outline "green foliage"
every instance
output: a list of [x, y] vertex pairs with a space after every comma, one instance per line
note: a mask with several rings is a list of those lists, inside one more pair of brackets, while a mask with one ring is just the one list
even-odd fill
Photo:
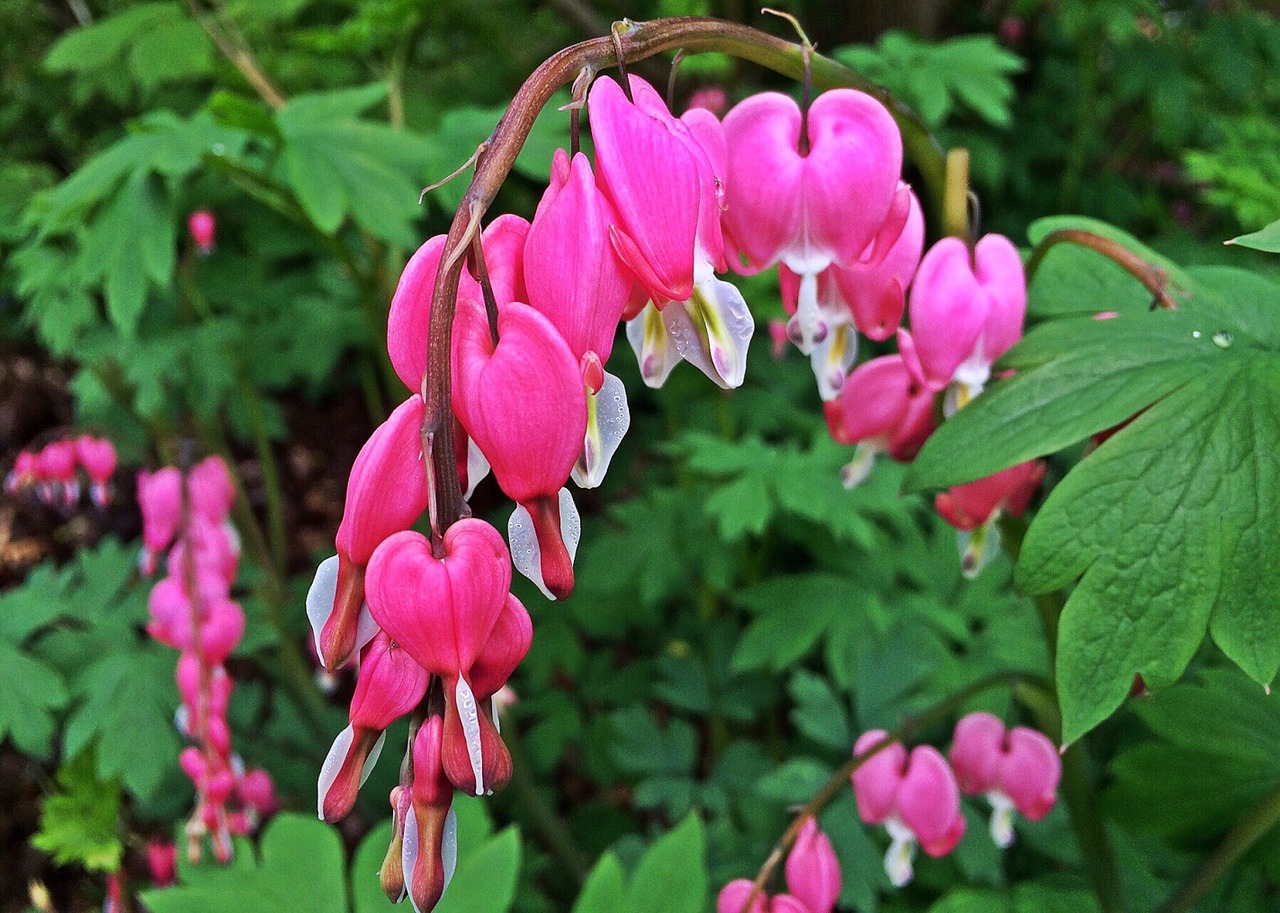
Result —
[[1056, 486], [1027, 533], [1018, 570], [1018, 586], [1031, 593], [1048, 593], [1081, 578], [1063, 611], [1058, 656], [1058, 687], [1064, 715], [1064, 740], [1073, 741], [1111, 713], [1122, 701], [1136, 672], [1155, 688], [1175, 682], [1208, 631], [1222, 650], [1256, 681], [1269, 683], [1280, 666], [1280, 644], [1271, 621], [1277, 609], [1270, 586], [1280, 535], [1270, 503], [1280, 488], [1272, 455], [1280, 442], [1280, 287], [1244, 271], [1218, 268], [1187, 275], [1195, 293], [1175, 312], [1121, 315], [1113, 319], [1063, 318], [1040, 326], [1001, 361], [1018, 375], [999, 384], [938, 431], [913, 466], [907, 482], [914, 487], [941, 486], [975, 478], [1029, 458], [1050, 454], [1122, 423], [1128, 423]]
[[31, 842], [38, 849], [51, 854], [59, 865], [78, 864], [93, 872], [115, 873], [119, 870], [124, 850], [119, 831], [121, 796], [119, 783], [115, 780], [104, 782], [97, 778], [92, 752], [85, 752], [62, 765], [57, 776], [58, 791], [46, 796], [42, 803], [40, 829]]
[[[357, 849], [349, 877], [353, 906], [347, 906], [348, 889], [341, 841], [335, 829], [308, 816], [285, 813], [277, 816], [263, 832], [257, 850], [247, 840], [236, 839], [234, 860], [226, 867], [210, 862], [181, 865], [178, 887], [144, 892], [141, 898], [154, 913], [187, 913], [215, 909], [248, 913], [259, 913], [296, 908], [331, 913], [376, 913], [400, 909], [388, 901], [376, 876], [391, 835], [390, 821], [371, 829]], [[455, 801], [459, 822], [458, 862], [453, 879], [436, 910], [446, 913], [506, 913], [511, 907], [521, 854], [518, 831], [508, 828], [495, 835], [480, 803], [464, 797]]]
[[596, 864], [572, 909], [574, 913], [697, 913], [702, 910], [709, 885], [704, 860], [705, 854], [704, 831], [701, 821], [691, 813], [674, 829], [653, 843], [636, 865], [628, 884], [617, 858], [611, 853], [604, 854]]
[[1226, 243], [1238, 245], [1272, 253], [1280, 253], [1280, 220], [1277, 220], [1254, 232], [1233, 239]]
[[956, 109], [966, 109], [983, 122], [998, 127], [1007, 127], [1011, 121], [1011, 105], [1014, 95], [1012, 76], [1026, 68], [1023, 61], [1017, 54], [999, 45], [991, 35], [970, 35], [937, 42], [922, 41], [905, 32], [892, 30], [881, 35], [874, 47], [846, 46], [832, 52], [833, 57], [890, 91], [916, 111], [930, 127], [938, 127], [953, 117]]
[[[1156, 833], [1192, 847], [1226, 830], [1280, 781], [1280, 724], [1274, 711], [1275, 699], [1234, 669], [1207, 669], [1195, 678], [1133, 703], [1132, 710], [1156, 738], [1135, 744], [1118, 754], [1110, 766], [1116, 782], [1104, 797], [1110, 811], [1137, 830]], [[1271, 841], [1271, 865], [1280, 864], [1280, 845]]]

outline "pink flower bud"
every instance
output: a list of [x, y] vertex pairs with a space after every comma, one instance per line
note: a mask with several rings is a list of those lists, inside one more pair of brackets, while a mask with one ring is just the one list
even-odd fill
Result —
[[147, 863], [151, 879], [154, 887], [167, 887], [175, 883], [176, 879], [177, 845], [172, 841], [158, 840], [152, 840], [147, 843], [145, 851]]
[[201, 254], [209, 254], [214, 247], [216, 231], [216, 221], [212, 211], [203, 209], [192, 212], [188, 217], [187, 222], [188, 232]]
[[404, 826], [402, 866], [405, 884], [415, 909], [424, 913], [433, 909], [443, 893], [451, 875], [455, 859], [447, 858], [446, 831], [449, 825], [453, 789], [444, 774], [441, 755], [442, 722], [439, 716], [430, 716], [419, 729], [413, 747], [413, 763], [412, 804]]
[[240, 780], [239, 793], [241, 801], [258, 815], [264, 817], [271, 815], [280, 807], [271, 776], [266, 770], [258, 768], [247, 771]]
[[[753, 882], [747, 879], [737, 879], [725, 885], [721, 890], [717, 899], [717, 913], [743, 913], [743, 909], [753, 888]], [[762, 890], [757, 896], [749, 909], [748, 913], [768, 913], [768, 899]]]
[[726, 91], [723, 87], [716, 85], [700, 87], [690, 95], [687, 106], [688, 110], [699, 108], [705, 109], [716, 117], [722, 117], [728, 108], [728, 96]]
[[788, 888], [810, 913], [832, 913], [841, 888], [841, 875], [838, 862], [828, 837], [820, 831], [815, 819], [807, 818], [786, 861], [785, 872]]
[[957, 529], [964, 531], [972, 530], [987, 523], [1000, 512], [1019, 517], [1025, 512], [1041, 483], [1046, 470], [1046, 464], [1039, 460], [1031, 460], [1014, 466], [987, 477], [957, 486], [935, 496], [935, 507], [940, 516]]
[[188, 473], [187, 484], [193, 512], [214, 525], [221, 524], [229, 515], [235, 499], [235, 487], [226, 465], [220, 456], [210, 456], [196, 464]]
[[176, 468], [168, 467], [152, 473], [144, 470], [139, 472], [137, 480], [137, 494], [143, 522], [144, 557], [149, 556], [151, 562], [172, 543], [180, 520], [182, 497], [182, 475]]
[[91, 481], [91, 498], [100, 508], [107, 504], [108, 485], [117, 465], [117, 454], [114, 446], [110, 440], [86, 435], [81, 435], [75, 439], [74, 446], [77, 459]]

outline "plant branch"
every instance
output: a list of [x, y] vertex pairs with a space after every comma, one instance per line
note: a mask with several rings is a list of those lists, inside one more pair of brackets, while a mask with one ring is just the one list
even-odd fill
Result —
[[197, 0], [184, 0], [184, 5], [227, 60], [231, 62], [264, 101], [274, 110], [280, 110], [286, 103], [286, 98], [265, 74], [248, 44], [233, 23], [224, 14], [215, 18], [214, 14], [203, 8]]
[[1184, 913], [1206, 894], [1255, 843], [1280, 823], [1280, 783], [1274, 788], [1237, 822], [1218, 847], [1155, 913]]
[[621, 60], [630, 64], [669, 50], [683, 49], [685, 54], [719, 52], [746, 59], [798, 80], [805, 75], [807, 59], [814, 89], [850, 87], [869, 93], [882, 102], [898, 122], [906, 152], [919, 168], [933, 200], [941, 208], [945, 169], [943, 152], [918, 117], [890, 94], [840, 64], [758, 30], [716, 19], [692, 17], [618, 23], [609, 37], [588, 40], [558, 52], [540, 65], [521, 87], [497, 125], [449, 230], [432, 298], [428, 356], [422, 391], [426, 407], [422, 435], [437, 487], [435, 517], [441, 531], [466, 512], [453, 460], [453, 421], [450, 406], [450, 342], [464, 249], [509, 172], [539, 113], [557, 89], [573, 82], [584, 67], [607, 68]]
[[806, 820], [815, 816], [848, 785], [851, 777], [865, 762], [892, 744], [904, 741], [923, 729], [945, 718], [978, 694], [999, 686], [1031, 686], [1047, 691], [1048, 683], [1033, 674], [1021, 672], [1004, 672], [987, 676], [942, 699], [920, 713], [910, 717], [870, 748], [856, 755], [836, 770], [811, 800], [802, 807], [777, 842], [761, 867], [739, 913], [748, 913], [799, 834]]
[[[1126, 907], [1122, 894], [1113, 851], [1091, 784], [1089, 751], [1085, 739], [1079, 739], [1063, 752], [1061, 789], [1093, 888], [1102, 913], [1116, 913]], [[1066, 600], [1061, 591], [1035, 596], [1035, 602], [1045, 639], [1050, 669], [1055, 668], [1059, 619]], [[1040, 727], [1057, 742], [1061, 743], [1062, 725], [1060, 708], [1051, 690], [1048, 701], [1023, 701], [1032, 711]], [[1005, 514], [998, 520], [1005, 549], [1016, 565], [1028, 526], [1026, 519]]]
[[1094, 251], [1110, 259], [1136, 279], [1152, 294], [1155, 305], [1168, 310], [1177, 310], [1177, 304], [1168, 291], [1168, 275], [1164, 269], [1143, 259], [1135, 253], [1117, 242], [1094, 233], [1078, 229], [1060, 229], [1050, 233], [1037, 245], [1028, 262], [1026, 272], [1028, 288], [1050, 248], [1061, 243], [1071, 243]]

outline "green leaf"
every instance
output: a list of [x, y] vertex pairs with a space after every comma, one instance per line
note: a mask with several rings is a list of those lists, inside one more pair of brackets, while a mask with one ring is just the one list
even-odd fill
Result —
[[788, 667], [811, 650], [832, 625], [859, 609], [865, 603], [866, 593], [856, 588], [848, 578], [823, 574], [801, 574], [775, 578], [737, 594], [734, 600], [760, 615], [747, 627], [735, 648], [731, 668], [736, 672], [766, 669], [777, 671]]
[[616, 856], [609, 851], [601, 856], [589, 875], [570, 913], [626, 913], [624, 878], [623, 870]]
[[347, 908], [343, 871], [343, 848], [335, 829], [309, 816], [287, 813], [279, 814], [263, 831], [257, 859], [248, 840], [235, 840], [236, 860], [226, 868], [210, 860], [199, 866], [184, 866], [178, 887], [143, 892], [140, 897], [152, 913], [206, 913], [215, 909], [223, 913], [277, 913], [284, 910], [304, 910], [310, 913], [345, 913]]
[[435, 913], [507, 913], [514, 900], [516, 883], [520, 868], [521, 848], [519, 833], [514, 827], [509, 827], [466, 854], [460, 856], [454, 875], [440, 901], [435, 908]]
[[834, 749], [847, 750], [852, 743], [848, 713], [840, 698], [834, 693], [825, 678], [800, 668], [793, 673], [787, 689], [796, 704], [791, 713], [791, 720], [802, 734], [820, 744]]
[[1225, 243], [1231, 245], [1237, 245], [1271, 253], [1280, 253], [1280, 220], [1276, 220], [1258, 231], [1233, 238]]
[[705, 843], [702, 823], [695, 813], [690, 813], [677, 827], [654, 843], [639, 861], [628, 888], [625, 908], [628, 913], [700, 913], [706, 900], [708, 881], [705, 859]]
[[690, 723], [677, 718], [670, 720], [665, 727], [659, 727], [650, 714], [642, 706], [632, 706], [614, 712], [609, 718], [616, 737], [610, 747], [615, 761], [625, 770], [637, 773], [686, 775], [692, 772], [696, 749], [696, 734]]
[[1280, 594], [1273, 584], [1280, 570], [1280, 520], [1273, 508], [1280, 494], [1280, 358], [1232, 359], [1162, 399], [1086, 459], [1054, 490], [1027, 534], [1017, 575], [1020, 586], [1032, 592], [1049, 592], [1084, 574], [1062, 613], [1058, 658], [1058, 684], [1064, 718], [1063, 740], [1070, 743], [1110, 714], [1124, 699], [1136, 672], [1154, 689], [1175, 682], [1196, 650], [1208, 627], [1222, 650], [1258, 682], [1270, 682], [1280, 666]]
[[205, 76], [213, 71], [214, 51], [212, 43], [200, 24], [190, 19], [181, 18], [175, 21], [161, 21], [136, 39], [128, 53], [129, 68], [139, 85], [145, 90], [151, 90], [166, 82]]
[[144, 800], [156, 791], [180, 747], [171, 719], [178, 700], [172, 677], [175, 659], [171, 651], [150, 643], [108, 653], [86, 667], [74, 680], [71, 687], [81, 703], [68, 719], [65, 737], [66, 750], [74, 755], [92, 741], [96, 745], [98, 775], [104, 778], [119, 777], [129, 790]]
[[317, 125], [339, 123], [354, 119], [385, 99], [388, 93], [387, 83], [380, 82], [365, 86], [322, 92], [306, 93], [293, 96], [277, 115], [281, 127], [286, 133], [313, 128]]
[[1239, 353], [1216, 345], [1212, 339], [1222, 327], [1184, 309], [1115, 317], [1109, 320], [1074, 318], [1053, 321], [1032, 330], [997, 366], [1018, 371], [1016, 376], [997, 383], [935, 431], [910, 468], [903, 486], [909, 491], [949, 486], [977, 479], [1026, 460], [1052, 453], [1125, 421], [1163, 395], [1189, 381], [1221, 371]]
[[61, 678], [56, 670], [25, 654], [10, 644], [0, 641], [0, 737], [9, 736], [20, 750], [41, 758], [48, 757], [54, 728], [54, 714], [64, 708], [69, 696]]
[[84, 72], [103, 68], [115, 62], [132, 43], [150, 34], [163, 24], [183, 20], [183, 14], [175, 3], [143, 3], [123, 10], [116, 14], [67, 33], [54, 43], [44, 61], [46, 68], [54, 72]]
[[766, 776], [759, 779], [756, 785], [756, 791], [760, 796], [788, 804], [807, 802], [830, 778], [832, 771], [830, 766], [814, 759], [802, 756], [790, 758], [778, 768]]
[[1186, 272], [1177, 264], [1152, 249], [1124, 230], [1103, 221], [1085, 216], [1069, 215], [1056, 215], [1035, 220], [1027, 229], [1028, 238], [1033, 247], [1040, 245], [1048, 235], [1058, 230], [1075, 230], [1088, 232], [1114, 242], [1136, 254], [1143, 260], [1158, 267], [1164, 271], [1169, 283], [1171, 293], [1180, 296], [1190, 291], [1194, 284]]
[[123, 845], [119, 835], [120, 789], [116, 780], [100, 781], [95, 775], [95, 765], [91, 752], [86, 752], [61, 766], [57, 775], [58, 792], [49, 795], [42, 801], [40, 829], [31, 842], [36, 848], [52, 854], [58, 865], [78, 864], [93, 872], [118, 872], [123, 854]]

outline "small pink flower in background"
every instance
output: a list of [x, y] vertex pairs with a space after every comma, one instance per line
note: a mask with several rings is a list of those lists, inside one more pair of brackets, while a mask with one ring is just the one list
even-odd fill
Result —
[[173, 885], [176, 880], [177, 846], [172, 840], [152, 840], [147, 843], [145, 851], [148, 868], [152, 882], [155, 887], [167, 887]]
[[718, 118], [723, 116], [728, 108], [729, 101], [727, 93], [723, 87], [716, 85], [697, 88], [689, 97], [686, 110], [698, 108], [705, 109]]
[[206, 208], [192, 212], [188, 217], [187, 226], [189, 234], [201, 254], [209, 254], [214, 248], [217, 224], [214, 214]]
[[110, 440], [87, 435], [81, 435], [74, 440], [76, 458], [90, 479], [90, 496], [93, 503], [100, 507], [106, 506], [109, 499], [109, 482], [115, 471], [117, 464], [117, 455], [115, 447]]
[[[753, 888], [753, 882], [748, 879], [737, 879], [725, 885], [720, 891], [717, 901], [717, 913], [743, 913], [743, 909]], [[765, 893], [761, 892], [752, 903], [747, 913], [769, 913], [769, 899]]]
[[[965, 832], [965, 820], [960, 811], [958, 785], [947, 760], [933, 746], [921, 745], [909, 751], [899, 743], [894, 743], [870, 758], [853, 773], [852, 780], [860, 816], [867, 824], [884, 824], [892, 840], [885, 857], [885, 869], [893, 885], [900, 888], [913, 878], [912, 862], [917, 843], [932, 857], [942, 857], [954, 848]], [[859, 737], [854, 748], [855, 756], [875, 746], [887, 736], [883, 730], [871, 730]]]
[[993, 808], [989, 829], [994, 842], [1003, 849], [1014, 842], [1013, 819], [1014, 810], [1032, 822], [1042, 819], [1056, 803], [1061, 764], [1058, 752], [1050, 739], [1036, 730], [1019, 726], [1007, 729], [997, 717], [988, 713], [976, 712], [963, 717], [957, 724], [949, 756], [961, 791], [968, 795], [985, 794]]
[[156, 569], [159, 554], [169, 547], [175, 537], [181, 517], [182, 493], [182, 476], [180, 471], [172, 466], [154, 472], [140, 471], [137, 477], [137, 495], [143, 523], [143, 550], [140, 562], [144, 574], [153, 574]]

